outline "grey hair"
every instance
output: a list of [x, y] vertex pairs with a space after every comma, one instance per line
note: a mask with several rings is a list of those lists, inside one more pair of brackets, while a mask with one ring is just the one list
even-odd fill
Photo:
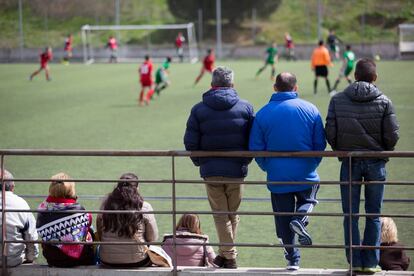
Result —
[[[6, 191], [10, 191], [14, 188], [15, 184], [13, 180], [14, 178], [12, 174], [9, 171], [5, 170], [4, 170], [2, 175], [1, 170], [0, 173], [0, 180], [3, 176], [5, 180], [3, 181], [5, 184], [5, 189]], [[0, 189], [4, 188], [2, 186], [2, 182], [0, 181], [0, 188]]]
[[212, 77], [212, 81], [211, 85], [215, 87], [231, 87], [233, 83], [234, 79], [234, 71], [229, 68], [222, 66], [218, 66], [213, 72]]

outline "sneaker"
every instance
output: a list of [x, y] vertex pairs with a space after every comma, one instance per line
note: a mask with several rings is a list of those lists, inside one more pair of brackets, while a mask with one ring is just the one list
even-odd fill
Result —
[[365, 273], [370, 274], [374, 274], [378, 272], [381, 272], [382, 271], [381, 267], [377, 265], [376, 267], [368, 268], [369, 267], [364, 267], [362, 271]]
[[237, 269], [237, 266], [236, 259], [225, 259], [223, 268], [230, 269]]
[[226, 260], [225, 258], [219, 255], [217, 255], [213, 261], [214, 266], [215, 266], [219, 268], [225, 267], [224, 266], [224, 264]]
[[351, 269], [355, 272], [362, 272], [365, 270], [361, 267], [354, 267]]
[[300, 221], [296, 220], [292, 220], [289, 225], [291, 230], [298, 235], [298, 240], [301, 245], [312, 245], [312, 239], [305, 227]]
[[289, 261], [286, 267], [286, 270], [292, 271], [296, 271], [300, 268], [299, 266], [299, 262], [297, 261]]

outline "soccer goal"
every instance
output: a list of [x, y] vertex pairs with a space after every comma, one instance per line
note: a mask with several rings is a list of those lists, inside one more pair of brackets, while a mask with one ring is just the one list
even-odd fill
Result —
[[400, 24], [399, 27], [399, 49], [400, 57], [401, 57], [406, 54], [414, 54], [414, 24]]
[[[169, 30], [183, 33], [186, 38], [184, 45], [184, 56], [187, 61], [194, 63], [198, 61], [198, 48], [195, 36], [195, 30], [193, 22], [186, 24], [149, 25], [85, 25], [81, 27], [82, 40], [83, 46], [83, 57], [84, 63], [89, 64], [99, 61], [106, 61], [110, 56], [114, 54], [109, 51], [103, 42], [97, 42], [98, 33], [108, 36], [108, 33], [119, 39], [120, 34], [124, 31], [146, 32], [148, 38], [152, 32], [158, 30]], [[117, 41], [116, 57], [118, 62], [135, 62], [142, 59], [148, 53], [153, 59], [162, 59], [168, 56], [176, 57], [176, 50], [174, 44], [174, 40], [170, 41], [167, 45], [153, 45], [149, 39], [145, 43], [123, 44], [122, 41]]]

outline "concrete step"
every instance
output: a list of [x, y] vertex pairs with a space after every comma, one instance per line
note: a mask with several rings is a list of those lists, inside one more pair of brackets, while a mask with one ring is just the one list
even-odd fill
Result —
[[[44, 276], [115, 276], [119, 275], [124, 276], [134, 275], [153, 276], [169, 276], [173, 274], [170, 268], [153, 267], [141, 268], [128, 268], [124, 269], [112, 268], [106, 268], [99, 266], [83, 266], [72, 268], [52, 268], [45, 265], [23, 265], [13, 268], [8, 268], [9, 276], [31, 276], [35, 275]], [[214, 274], [214, 276], [225, 276], [248, 275], [260, 276], [275, 275], [293, 275], [297, 276], [306, 275], [332, 275], [336, 276], [349, 275], [348, 270], [344, 269], [310, 269], [306, 268], [291, 272], [281, 268], [256, 268], [244, 267], [236, 269], [222, 269], [199, 267], [179, 267], [178, 276], [210, 276]], [[399, 276], [414, 275], [414, 272], [410, 271], [403, 272], [401, 271], [384, 271], [374, 274], [377, 276], [382, 275]]]

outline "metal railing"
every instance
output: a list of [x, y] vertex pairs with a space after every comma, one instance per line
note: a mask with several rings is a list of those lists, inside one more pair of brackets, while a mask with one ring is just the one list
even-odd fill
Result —
[[[381, 246], [352, 245], [352, 217], [383, 217], [414, 218], [414, 214], [396, 214], [352, 213], [352, 185], [374, 185], [378, 184], [395, 185], [414, 185], [414, 181], [380, 181], [374, 182], [352, 181], [352, 158], [387, 158], [391, 157], [402, 158], [414, 158], [414, 151], [375, 152], [357, 151], [352, 152], [338, 151], [277, 152], [265, 152], [233, 151], [229, 152], [217, 151], [199, 151], [195, 152], [183, 151], [118, 151], [96, 150], [32, 150], [13, 149], [9, 150], [0, 150], [0, 163], [1, 171], [4, 172], [6, 156], [80, 156], [103, 157], [171, 157], [171, 179], [140, 180], [140, 183], [150, 183], [171, 184], [172, 211], [98, 210], [85, 210], [61, 211], [65, 213], [92, 213], [96, 214], [107, 213], [124, 213], [159, 214], [172, 215], [173, 249], [173, 266], [172, 271], [175, 276], [178, 272], [177, 265], [176, 247], [185, 244], [176, 242], [176, 215], [189, 213], [202, 214], [226, 214], [241, 215], [302, 216], [348, 217], [350, 221], [349, 225], [350, 245], [336, 244], [322, 244], [310, 245], [288, 244], [248, 243], [208, 243], [212, 246], [226, 245], [231, 246], [273, 248], [281, 247], [290, 248], [294, 247], [301, 248], [348, 249], [351, 257], [354, 249], [381, 249], [387, 247]], [[176, 192], [176, 184], [192, 184], [221, 183], [217, 181], [211, 181], [176, 179], [176, 157], [301, 157], [305, 158], [316, 157], [337, 157], [349, 159], [349, 181], [321, 181], [316, 183], [322, 185], [349, 185], [349, 193], [348, 197], [350, 209], [349, 213], [337, 213], [315, 212], [311, 213], [283, 212], [241, 211], [234, 212], [210, 211], [177, 211], [176, 204], [177, 199]], [[50, 211], [5, 209], [5, 185], [2, 185], [2, 204], [1, 208], [2, 218], [2, 275], [7, 275], [7, 243], [75, 244], [106, 244], [117, 245], [122, 244], [161, 245], [161, 242], [69, 242], [20, 241], [7, 240], [6, 221], [6, 212], [28, 212], [37, 213]], [[292, 182], [246, 181], [241, 182], [231, 182], [235, 184], [256, 185], [275, 184], [297, 184], [304, 185], [315, 184], [315, 182], [304, 182], [298, 181]], [[116, 183], [120, 179], [73, 179], [72, 182], [104, 183]], [[49, 182], [51, 179], [25, 179], [15, 178], [14, 182]], [[352, 256], [348, 267], [351, 275], [353, 271]], [[408, 250], [414, 250], [414, 246], [399, 247]], [[7, 180], [2, 173], [1, 183]], [[399, 202], [397, 198], [392, 202]], [[400, 202], [407, 202], [406, 198]], [[185, 245], [198, 245], [187, 243]]]

